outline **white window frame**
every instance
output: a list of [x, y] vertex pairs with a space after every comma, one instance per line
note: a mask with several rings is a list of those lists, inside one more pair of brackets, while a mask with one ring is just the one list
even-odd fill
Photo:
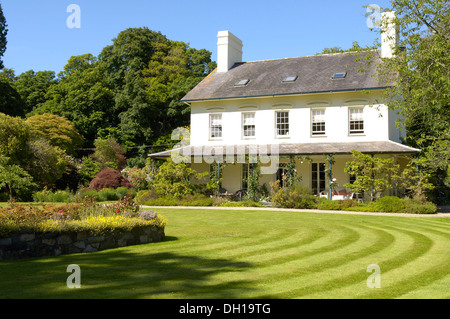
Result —
[[[326, 135], [326, 127], [327, 129], [326, 120], [326, 109], [322, 108], [320, 109], [311, 109], [310, 115], [311, 121], [311, 136], [314, 137], [325, 137]], [[323, 126], [324, 130], [322, 131], [314, 131], [314, 124], [316, 124], [317, 123], [323, 123]], [[321, 112], [322, 114], [318, 115], [321, 117], [321, 121], [315, 120], [315, 114], [313, 114], [317, 112]]]
[[[275, 136], [278, 138], [289, 138], [290, 136], [290, 112], [287, 110], [279, 110], [275, 111]], [[286, 125], [286, 123], [278, 123], [278, 114], [281, 113], [287, 113], [287, 133], [285, 134], [279, 134], [278, 124], [279, 125]]]
[[[243, 139], [255, 139], [256, 137], [256, 112], [243, 112], [241, 118], [242, 138]], [[250, 132], [245, 130], [246, 126], [250, 127], [253, 126], [253, 135], [245, 136], [246, 132]], [[253, 118], [250, 122], [246, 122], [246, 116], [250, 116], [251, 114], [253, 117]]]
[[[212, 114], [209, 114], [209, 139], [212, 140], [222, 140], [223, 138], [223, 115], [220, 113], [216, 113]], [[217, 131], [214, 130], [218, 128], [220, 127], [220, 136], [213, 136], [213, 133]], [[216, 117], [216, 119], [220, 118], [220, 122], [219, 126], [218, 124], [213, 125], [213, 121]]]
[[[358, 107], [352, 107], [348, 109], [348, 134], [353, 136], [356, 135], [364, 135], [365, 133], [365, 123], [364, 112], [364, 108], [365, 107], [362, 106]], [[352, 122], [363, 122], [355, 125], [361, 125], [362, 123], [362, 129], [352, 129]], [[356, 113], [361, 114], [357, 117], [360, 119], [354, 119], [357, 118], [352, 116], [353, 112], [357, 110], [358, 112]]]

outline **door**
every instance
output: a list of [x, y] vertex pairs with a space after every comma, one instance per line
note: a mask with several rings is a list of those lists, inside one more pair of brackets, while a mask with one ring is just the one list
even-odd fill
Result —
[[319, 195], [320, 193], [321, 192], [325, 190], [326, 180], [325, 175], [326, 177], [325, 170], [325, 163], [312, 163], [312, 186], [311, 186], [314, 195]]

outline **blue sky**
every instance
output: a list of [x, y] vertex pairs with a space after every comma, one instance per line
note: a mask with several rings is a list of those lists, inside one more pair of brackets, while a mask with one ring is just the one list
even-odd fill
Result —
[[[343, 1], [319, 0], [314, 1], [290, 0], [269, 1], [265, 0], [229, 0], [225, 1], [207, 0], [166, 0], [162, 1], [150, 0], [39, 0], [0, 0], [8, 26], [7, 49], [3, 58], [5, 67], [15, 69], [16, 75], [31, 69], [35, 71], [50, 70], [60, 72], [71, 56], [89, 53], [97, 56], [105, 46], [110, 45], [119, 32], [131, 27], [147, 27], [152, 30], [159, 31], [170, 39], [189, 43], [191, 47], [198, 49], [204, 48], [212, 52], [212, 59], [216, 60], [217, 31], [229, 30], [244, 42], [243, 61], [250, 61], [311, 55], [321, 52], [323, 48], [337, 46], [347, 49], [352, 46], [353, 41], [358, 41], [362, 46], [372, 44], [379, 36], [378, 32], [368, 29], [364, 5], [377, 4], [382, 8], [389, 7], [389, 0], [347, 0]], [[77, 4], [81, 10], [80, 18], [81, 28], [68, 28], [66, 21], [71, 14], [66, 8], [71, 4]]]

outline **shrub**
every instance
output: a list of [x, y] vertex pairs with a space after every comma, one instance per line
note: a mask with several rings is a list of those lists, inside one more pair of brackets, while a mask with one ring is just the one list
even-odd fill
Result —
[[325, 198], [321, 198], [319, 199], [318, 199], [314, 206], [314, 208], [321, 210], [345, 210], [352, 207], [357, 207], [359, 203], [355, 200], [330, 200]]
[[123, 198], [128, 195], [129, 196], [133, 198], [136, 196], [136, 190], [131, 188], [122, 187], [118, 187], [116, 190], [116, 195], [117, 193], [118, 198]]
[[430, 202], [422, 202], [418, 200], [412, 199], [404, 199], [404, 213], [413, 214], [433, 214], [437, 212], [437, 208], [435, 204]]
[[54, 231], [71, 231], [75, 232], [84, 231], [88, 231], [95, 234], [102, 234], [116, 230], [130, 230], [131, 228], [143, 226], [165, 226], [165, 219], [154, 212], [143, 212], [139, 213], [139, 207], [134, 204], [128, 197], [126, 200], [119, 201], [118, 206], [114, 205], [103, 205], [92, 203], [90, 205], [78, 204], [52, 205], [10, 205], [6, 207], [0, 207], [0, 238], [17, 231], [43, 232]]
[[135, 198], [135, 202], [139, 204], [144, 204], [145, 202], [159, 198], [159, 197], [158, 193], [154, 190], [153, 189], [151, 190], [146, 190], [140, 191], [136, 194]]
[[74, 196], [71, 192], [62, 190], [57, 191], [53, 192], [49, 190], [44, 189], [43, 191], [37, 192], [33, 194], [33, 198], [34, 202], [51, 202], [66, 203], [70, 202], [74, 200]]
[[65, 231], [68, 232], [88, 232], [95, 235], [103, 235], [112, 233], [117, 230], [122, 231], [129, 231], [136, 227], [144, 227], [151, 226], [164, 227], [166, 223], [165, 219], [159, 215], [150, 220], [146, 220], [139, 218], [130, 218], [120, 215], [115, 216], [96, 216], [90, 217], [80, 220], [75, 220], [67, 222], [55, 220], [47, 220], [33, 227], [36, 232], [52, 232], [56, 231], [61, 232]]
[[119, 172], [115, 170], [107, 168], [99, 172], [96, 177], [90, 182], [89, 187], [90, 189], [94, 189], [98, 191], [104, 188], [112, 188], [116, 189], [119, 187], [134, 188], [134, 186]]
[[398, 197], [394, 196], [385, 196], [376, 201], [374, 205], [376, 211], [385, 212], [403, 212], [405, 208], [404, 201]]
[[315, 204], [315, 198], [312, 194], [311, 189], [307, 187], [296, 185], [290, 186], [284, 188], [280, 187], [279, 180], [271, 184], [272, 188], [271, 197], [272, 203], [279, 207], [283, 208], [287, 208], [306, 209], [313, 208]]
[[152, 199], [144, 201], [143, 205], [150, 206], [213, 206], [213, 199], [205, 195], [199, 194], [189, 195], [183, 198], [184, 199], [179, 199], [173, 196], [166, 196]]
[[99, 202], [100, 201], [111, 201], [118, 200], [119, 198], [119, 197], [114, 189], [110, 188], [102, 188], [98, 193]]
[[76, 194], [75, 197], [75, 201], [77, 202], [81, 202], [86, 199], [89, 199], [97, 201], [99, 200], [99, 195], [97, 191], [92, 189], [86, 188], [80, 188]]
[[188, 195], [194, 195], [202, 187], [201, 185], [202, 179], [206, 177], [208, 173], [198, 173], [188, 165], [184, 163], [175, 163], [170, 159], [163, 163], [159, 168], [152, 185], [156, 192], [162, 196], [172, 196], [180, 199], [184, 198]]
[[246, 201], [236, 202], [225, 202], [218, 205], [218, 206], [227, 207], [264, 207], [264, 205], [259, 202], [251, 200], [244, 200]]

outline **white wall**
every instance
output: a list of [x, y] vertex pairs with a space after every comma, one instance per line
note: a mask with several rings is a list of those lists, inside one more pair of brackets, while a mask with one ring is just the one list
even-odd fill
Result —
[[[372, 100], [379, 97], [374, 93], [369, 94], [355, 93], [335, 93], [310, 96], [303, 96], [243, 99], [202, 102], [196, 102], [191, 104], [191, 145], [216, 145], [249, 144], [298, 143], [372, 141], [382, 141], [391, 139], [399, 143], [399, 135], [394, 123], [397, 116], [394, 112], [388, 111], [386, 106], [382, 105], [370, 106]], [[364, 106], [365, 133], [360, 135], [349, 135], [348, 122], [348, 108], [359, 106]], [[326, 108], [326, 136], [311, 136], [311, 111], [315, 108]], [[277, 138], [275, 127], [275, 110], [287, 110], [290, 114], [290, 138]], [[242, 112], [256, 112], [256, 138], [246, 139], [242, 137]], [[223, 128], [223, 138], [218, 140], [210, 140], [209, 135], [209, 114], [222, 114]]]

